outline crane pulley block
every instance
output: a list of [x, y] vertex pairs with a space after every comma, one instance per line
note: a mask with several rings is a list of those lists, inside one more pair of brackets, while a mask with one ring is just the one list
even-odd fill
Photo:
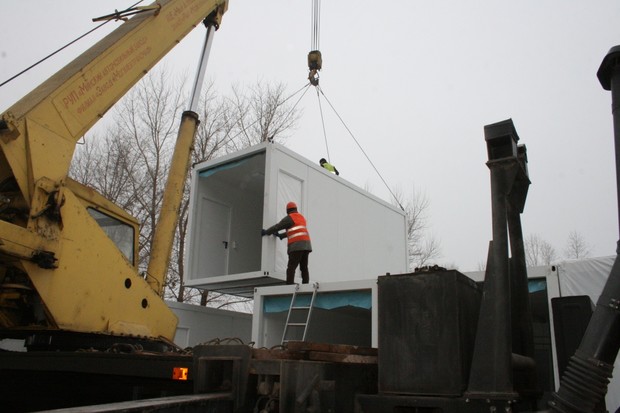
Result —
[[321, 52], [318, 50], [313, 50], [308, 53], [308, 64], [309, 70], [321, 70], [322, 66], [322, 59]]
[[322, 67], [322, 58], [320, 50], [313, 50], [308, 53], [308, 62], [309, 74], [308, 79], [312, 85], [317, 86], [319, 77], [317, 72], [320, 71]]

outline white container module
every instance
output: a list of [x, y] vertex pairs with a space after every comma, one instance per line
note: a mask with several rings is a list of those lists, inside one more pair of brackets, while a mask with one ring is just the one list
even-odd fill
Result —
[[[285, 205], [290, 201], [296, 202], [299, 210], [306, 218], [313, 249], [309, 259], [310, 282], [328, 282], [373, 279], [386, 273], [407, 272], [406, 219], [404, 212], [321, 167], [280, 145], [266, 142], [229, 155], [196, 165], [192, 173], [190, 215], [188, 236], [186, 285], [201, 288], [248, 296], [252, 295], [255, 287], [282, 284], [286, 278], [287, 242], [274, 236], [261, 236], [261, 229], [271, 227], [286, 215]], [[299, 269], [294, 282], [301, 282]]]
[[[311, 317], [307, 319], [308, 313], [302, 311], [298, 314], [292, 313], [289, 322], [299, 322], [308, 324], [297, 328], [289, 327], [286, 337], [292, 340], [301, 340], [304, 329], [306, 330], [306, 341], [321, 343], [350, 345], [364, 347], [378, 347], [378, 295], [377, 278], [369, 280], [321, 283], [312, 302], [314, 285], [301, 285], [296, 293], [295, 306], [306, 305], [313, 303]], [[257, 348], [265, 347], [270, 348], [282, 343], [294, 287], [283, 285], [257, 288], [254, 297], [254, 307], [252, 323], [252, 341]]]

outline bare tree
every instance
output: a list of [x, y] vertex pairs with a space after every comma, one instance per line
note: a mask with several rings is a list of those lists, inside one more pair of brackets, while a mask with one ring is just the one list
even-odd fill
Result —
[[120, 103], [115, 113], [115, 120], [122, 133], [124, 139], [129, 142], [135, 155], [134, 163], [138, 165], [137, 170], [130, 181], [133, 193], [138, 194], [132, 213], [142, 224], [140, 234], [140, 268], [145, 269], [148, 263], [154, 231], [158, 219], [171, 156], [177, 135], [178, 123], [180, 118], [182, 97], [181, 88], [174, 88], [165, 69], [149, 73]]
[[[282, 142], [285, 138], [284, 133], [293, 127], [298, 117], [297, 112], [288, 105], [284, 96], [284, 85], [266, 85], [260, 83], [244, 94], [237, 88], [233, 88], [233, 98], [221, 97], [216, 93], [211, 83], [203, 97], [201, 115], [202, 121], [197, 132], [192, 155], [192, 163], [202, 162], [265, 141], [267, 135], [271, 141]], [[188, 291], [183, 287], [185, 239], [187, 234], [188, 214], [190, 197], [188, 180], [182, 205], [177, 240], [171, 263], [175, 267], [170, 269], [170, 281], [175, 287], [171, 291], [178, 301], [192, 301], [198, 297], [195, 290]], [[216, 307], [233, 306], [250, 310], [252, 309], [240, 304], [247, 303], [251, 300], [218, 293], [213, 291], [204, 290], [199, 292], [199, 304]]]
[[[219, 97], [212, 83], [206, 87], [206, 91], [203, 95], [201, 103], [200, 123], [197, 130], [191, 155], [191, 163], [194, 164], [212, 159], [228, 152], [232, 146], [228, 144], [235, 139], [235, 126], [234, 115], [228, 99]], [[171, 257], [167, 282], [166, 297], [181, 302], [196, 302], [202, 305], [213, 304], [219, 305], [216, 301], [218, 294], [206, 290], [188, 289], [184, 286], [185, 265], [185, 246], [188, 229], [190, 197], [190, 174], [187, 175], [183, 198], [180, 209], [176, 238]]]
[[174, 88], [168, 78], [165, 70], [152, 72], [139, 83], [117, 104], [112, 113], [115, 122], [106, 128], [103, 139], [96, 140], [94, 135], [78, 148], [72, 162], [70, 173], [73, 178], [96, 189], [104, 196], [121, 207], [141, 222], [139, 237], [139, 259], [138, 266], [141, 272], [147, 268], [154, 229], [157, 221], [164, 188], [180, 115], [181, 92], [179, 88]]
[[[233, 124], [229, 119], [229, 108], [224, 100], [220, 99], [215, 92], [212, 82], [206, 88], [201, 104], [200, 122], [196, 133], [191, 155], [191, 163], [193, 164], [211, 159], [224, 151], [226, 141], [230, 140]], [[184, 282], [185, 268], [185, 254], [186, 240], [188, 229], [190, 197], [190, 175], [187, 174], [183, 197], [180, 208], [175, 240], [171, 254], [165, 293], [166, 298], [175, 300], [179, 302], [197, 302], [207, 306], [208, 299], [208, 292], [201, 291], [191, 288], [187, 289]]]
[[555, 248], [549, 243], [536, 234], [530, 234], [524, 241], [526, 260], [527, 266], [549, 265], [558, 258]]
[[298, 113], [287, 104], [288, 99], [285, 95], [286, 90], [283, 84], [272, 85], [258, 81], [256, 85], [245, 90], [250, 92], [243, 93], [238, 87], [233, 87], [233, 94], [230, 100], [235, 120], [238, 138], [230, 141], [231, 146], [236, 150], [269, 140], [279, 139], [282, 144], [286, 138], [285, 133], [294, 127], [299, 117]]
[[131, 182], [137, 171], [136, 154], [131, 150], [129, 142], [125, 141], [117, 128], [110, 128], [104, 137], [100, 137], [94, 134], [87, 138], [85, 143], [78, 147], [71, 166], [70, 175], [78, 181], [95, 189], [108, 199], [126, 210], [131, 211], [136, 201], [137, 193], [133, 192]]
[[[94, 188], [136, 217], [141, 223], [139, 250], [140, 267], [143, 271], [148, 263], [154, 228], [157, 222], [170, 159], [174, 148], [183, 102], [182, 87], [170, 81], [165, 69], [149, 73], [118, 105], [113, 112], [114, 125], [106, 129], [104, 139], [89, 139], [76, 151], [71, 170], [71, 177]], [[208, 160], [268, 139], [276, 141], [285, 139], [284, 133], [295, 125], [298, 115], [284, 99], [285, 87], [259, 84], [244, 95], [239, 88], [233, 89], [232, 98], [217, 95], [212, 84], [207, 87], [203, 97], [200, 112], [201, 118], [192, 152], [192, 163]], [[168, 273], [164, 286], [164, 298], [185, 302], [194, 302], [219, 307], [249, 300], [184, 287], [184, 257], [190, 199], [188, 178], [184, 191]]]
[[589, 257], [591, 253], [591, 250], [589, 245], [581, 234], [573, 229], [569, 234], [566, 246], [564, 251], [566, 259], [580, 259]]
[[407, 220], [407, 226], [406, 230], [407, 236], [408, 252], [409, 264], [410, 270], [428, 265], [434, 259], [441, 257], [441, 249], [440, 242], [427, 233], [427, 215], [430, 202], [425, 194], [413, 188], [406, 201], [404, 195], [399, 191], [394, 191], [395, 198], [395, 202], [403, 207]]

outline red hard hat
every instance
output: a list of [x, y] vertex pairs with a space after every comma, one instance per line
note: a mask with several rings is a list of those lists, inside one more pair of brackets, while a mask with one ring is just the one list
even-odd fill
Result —
[[291, 209], [297, 209], [297, 207], [296, 203], [291, 201], [292, 202], [288, 202], [286, 206], [287, 211]]

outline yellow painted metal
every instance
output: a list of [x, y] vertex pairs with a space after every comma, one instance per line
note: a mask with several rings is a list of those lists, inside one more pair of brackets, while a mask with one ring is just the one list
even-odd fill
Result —
[[[28, 195], [32, 182], [37, 180], [38, 176], [28, 177], [27, 165], [55, 165], [58, 161], [45, 154], [41, 158], [32, 153], [27, 164], [23, 158], [28, 155], [26, 123], [36, 122], [54, 137], [46, 139], [51, 147], [64, 139], [74, 143], [102, 117], [110, 108], [117, 101], [190, 31], [215, 10], [227, 8], [227, 0], [160, 0], [161, 8], [157, 13], [151, 11], [136, 15], [58, 72], [11, 107], [1, 118], [8, 123], [10, 130], [2, 134], [2, 141], [10, 141], [12, 150], [6, 157], [12, 168], [23, 193]], [[66, 156], [70, 161], [73, 151], [73, 145]]]
[[84, 332], [102, 332], [114, 334], [130, 334], [151, 337], [159, 337], [174, 338], [177, 320], [160, 298], [137, 273], [135, 269], [88, 213], [78, 198], [71, 191], [66, 191], [61, 211], [63, 226], [58, 251], [58, 268], [51, 270], [41, 268], [35, 263], [28, 261], [23, 262], [31, 281], [44, 302], [56, 325], [61, 329]]
[[[25, 272], [41, 300], [49, 319], [48, 325], [72, 331], [117, 334], [127, 334], [172, 340], [178, 320], [159, 297], [86, 210], [91, 206], [138, 229], [137, 221], [99, 194], [67, 178], [68, 170], [77, 140], [157, 62], [191, 30], [215, 11], [220, 15], [227, 9], [228, 0], [162, 0], [155, 3], [157, 8], [136, 15], [16, 103], [0, 116], [0, 204], [14, 207], [19, 212], [10, 214], [0, 206], [0, 284], [8, 272]], [[37, 251], [51, 254], [55, 260], [53, 264], [37, 262]], [[5, 317], [0, 307], [0, 320]]]
[[67, 188], [71, 190], [80, 200], [86, 208], [93, 208], [110, 216], [133, 228], [134, 235], [133, 240], [133, 252], [134, 262], [131, 263], [137, 268], [138, 247], [139, 237], [139, 231], [140, 223], [131, 215], [93, 189], [71, 179], [67, 177], [66, 182]]
[[174, 237], [183, 190], [189, 164], [192, 145], [198, 124], [198, 114], [187, 110], [183, 115], [170, 167], [166, 190], [163, 197], [160, 215], [154, 235], [149, 263], [147, 271], [147, 281], [158, 294], [162, 293]]
[[20, 259], [30, 260], [36, 251], [45, 251], [57, 254], [59, 249], [57, 240], [49, 240], [41, 237], [36, 233], [25, 228], [7, 223], [7, 222], [0, 220], [0, 233], [2, 236], [0, 239], [0, 253]]

